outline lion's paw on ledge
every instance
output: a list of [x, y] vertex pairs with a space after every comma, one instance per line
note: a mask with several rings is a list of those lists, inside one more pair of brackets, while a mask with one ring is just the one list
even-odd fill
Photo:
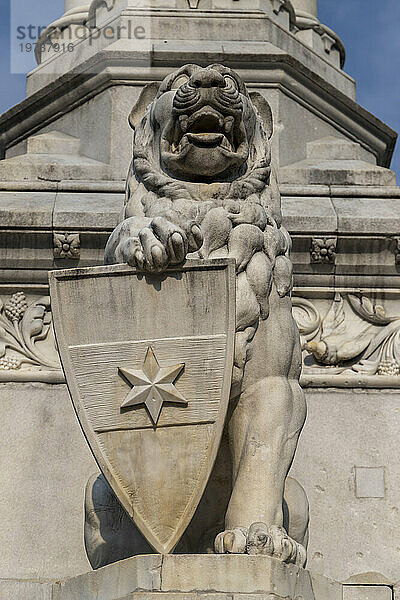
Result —
[[249, 528], [239, 527], [219, 533], [216, 537], [214, 545], [216, 553], [220, 554], [229, 553], [234, 554], [265, 555], [273, 557], [286, 563], [296, 564], [301, 567], [305, 566], [306, 558], [306, 551], [304, 547], [289, 536], [283, 527], [272, 525], [269, 526], [263, 523], [258, 522], [252, 524]]

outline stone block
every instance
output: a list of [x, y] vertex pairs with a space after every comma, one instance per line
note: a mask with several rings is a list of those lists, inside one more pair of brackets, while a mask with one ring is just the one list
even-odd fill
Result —
[[397, 235], [400, 230], [400, 198], [386, 198], [384, 202], [375, 197], [367, 198], [353, 197], [338, 198], [332, 197], [332, 204], [337, 214], [339, 230], [343, 233], [350, 232], [353, 234], [360, 233], [367, 233]]
[[244, 593], [273, 593], [281, 597], [303, 595], [305, 599], [313, 597], [309, 572], [293, 565], [287, 565], [275, 559], [265, 556], [235, 555], [166, 555], [163, 562], [161, 591], [175, 590], [185, 592], [196, 590], [206, 590], [219, 592]]
[[358, 143], [343, 138], [339, 138], [331, 136], [327, 136], [307, 143], [307, 158], [313, 159], [340, 160], [363, 160], [372, 164], [376, 164], [376, 159]]
[[65, 229], [80, 229], [87, 228], [99, 230], [104, 229], [108, 230], [114, 228], [118, 221], [118, 217], [123, 207], [124, 199], [124, 194], [104, 193], [58, 193], [54, 209], [54, 228], [60, 230]]
[[109, 165], [96, 161], [83, 155], [61, 154], [30, 154], [17, 156], [0, 161], [0, 181], [6, 182], [41, 181], [47, 181], [51, 182], [65, 180], [106, 180], [110, 179], [110, 170]]
[[[8, 434], [0, 436], [0, 528], [2, 539], [0, 551], [0, 577], [4, 579], [22, 579], [35, 580], [70, 577], [85, 572], [90, 568], [84, 548], [83, 535], [84, 516], [83, 511], [84, 488], [88, 478], [97, 468], [80, 429], [65, 385], [53, 385], [38, 383], [0, 383], [0, 391], [3, 432]], [[32, 597], [36, 599], [36, 595], [44, 588], [32, 585]], [[6, 600], [10, 597], [2, 593], [0, 585], [0, 598]], [[32, 598], [27, 594], [23, 598]]]
[[153, 591], [161, 588], [161, 571], [162, 559], [161, 555], [148, 555], [135, 557], [114, 563], [105, 567], [59, 583], [55, 583], [52, 600], [117, 600], [135, 591]]
[[385, 471], [384, 467], [355, 467], [355, 473], [356, 495], [359, 498], [385, 498]]
[[299, 232], [304, 233], [310, 232], [327, 233], [335, 232], [337, 228], [337, 216], [330, 198], [326, 197], [308, 197], [290, 196], [282, 198], [282, 211], [285, 226], [290, 230], [291, 234]]
[[51, 154], [78, 155], [80, 148], [80, 139], [57, 131], [50, 132], [37, 135], [28, 138], [27, 143], [27, 154]]
[[307, 185], [312, 184], [341, 185], [376, 186], [396, 186], [396, 177], [394, 172], [389, 169], [372, 165], [366, 162], [358, 160], [328, 160], [308, 159], [285, 167], [280, 170], [280, 181], [286, 184], [293, 183]]
[[[271, 596], [291, 598], [301, 597], [305, 600], [340, 600], [332, 593], [323, 597], [314, 596], [309, 572], [293, 565], [288, 565], [267, 556], [231, 555], [167, 555], [153, 554], [132, 557], [73, 578], [49, 584], [51, 596], [32, 596], [32, 600], [271, 600]], [[333, 590], [333, 583], [329, 582], [324, 589], [322, 581], [318, 590]], [[16, 582], [15, 588], [19, 593], [19, 587], [24, 590], [25, 582]], [[11, 596], [12, 600], [26, 600], [24, 595]], [[183, 587], [191, 588], [184, 591]]]
[[[312, 574], [317, 573], [338, 581], [344, 581], [352, 576], [373, 571], [384, 574], [388, 580], [394, 582], [399, 579], [398, 544], [392, 542], [400, 537], [399, 519], [400, 501], [399, 493], [400, 485], [400, 452], [398, 446], [392, 442], [400, 425], [399, 389], [351, 389], [351, 382], [345, 389], [313, 388], [306, 391], [308, 409], [307, 420], [301, 436], [290, 475], [297, 479], [305, 488], [310, 505], [310, 537], [307, 566]], [[361, 500], [356, 497], [354, 471], [354, 465], [373, 465], [386, 467], [386, 498]], [[388, 314], [398, 314], [394, 305], [388, 305]]]
[[42, 192], [38, 193], [34, 192], [27, 193], [21, 192], [0, 192], [0, 221], [2, 229], [12, 227], [22, 229], [34, 229], [38, 228], [51, 229], [52, 225], [52, 212], [56, 196], [55, 192]]
[[311, 571], [310, 574], [313, 592], [314, 592], [315, 600], [342, 600], [342, 584], [317, 574]]
[[343, 585], [343, 600], [392, 600], [392, 588], [388, 586], [380, 585]]

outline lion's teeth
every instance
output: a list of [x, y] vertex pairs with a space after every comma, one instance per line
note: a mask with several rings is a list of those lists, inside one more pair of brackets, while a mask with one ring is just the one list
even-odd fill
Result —
[[186, 115], [181, 115], [179, 118], [179, 123], [182, 131], [185, 132], [187, 131], [188, 123], [188, 116]]
[[224, 125], [225, 131], [228, 133], [230, 133], [232, 129], [234, 120], [235, 119], [231, 116], [229, 116], [225, 118]]
[[229, 150], [230, 151], [232, 151], [232, 146], [228, 139], [225, 137], [224, 137], [221, 146]]

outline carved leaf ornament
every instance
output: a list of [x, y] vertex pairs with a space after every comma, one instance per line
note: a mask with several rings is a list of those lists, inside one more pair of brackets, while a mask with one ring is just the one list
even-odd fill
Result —
[[[400, 316], [388, 316], [384, 307], [379, 304], [375, 304], [368, 298], [360, 294], [342, 294], [337, 293], [327, 313], [323, 316], [314, 302], [304, 298], [293, 297], [293, 314], [300, 330], [302, 348], [306, 355], [304, 370], [314, 372], [329, 369], [331, 373], [351, 373], [358, 374], [396, 376], [400, 375]], [[345, 311], [345, 302], [349, 306], [358, 318], [350, 318], [349, 311]], [[315, 364], [310, 365], [306, 356], [313, 356]]]
[[17, 291], [5, 304], [0, 298], [0, 370], [13, 370], [20, 369], [23, 363], [31, 365], [53, 369], [59, 369], [59, 363], [38, 348], [37, 343], [47, 338], [52, 325], [50, 307], [50, 296], [44, 296], [28, 304], [25, 294]]

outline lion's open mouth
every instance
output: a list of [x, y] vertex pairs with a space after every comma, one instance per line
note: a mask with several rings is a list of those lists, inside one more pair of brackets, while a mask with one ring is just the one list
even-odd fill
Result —
[[184, 151], [185, 147], [191, 144], [198, 147], [214, 148], [219, 147], [223, 148], [229, 152], [234, 152], [234, 147], [232, 137], [232, 133], [233, 117], [222, 115], [212, 109], [207, 107], [200, 110], [189, 117], [186, 115], [179, 116], [179, 125], [178, 138], [171, 145], [171, 149], [174, 154], [179, 154]]
[[231, 112], [228, 107], [221, 112], [208, 103], [195, 111], [175, 111], [161, 133], [160, 142], [160, 153], [161, 163], [166, 172], [177, 177], [198, 178], [206, 180], [211, 177], [215, 177], [222, 174], [231, 178], [233, 172], [245, 164], [248, 157], [249, 149], [246, 130], [244, 125], [242, 111]]

